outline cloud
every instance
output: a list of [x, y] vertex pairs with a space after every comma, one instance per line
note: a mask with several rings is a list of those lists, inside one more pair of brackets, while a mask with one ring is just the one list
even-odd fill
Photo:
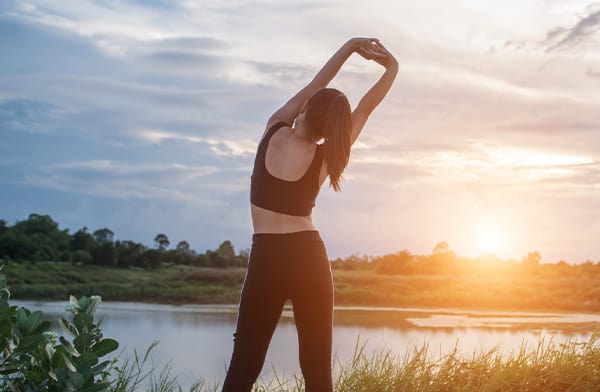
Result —
[[25, 175], [24, 183], [38, 187], [66, 192], [71, 192], [98, 197], [121, 199], [149, 199], [179, 201], [188, 203], [219, 204], [218, 198], [210, 196], [214, 191], [213, 182], [219, 182], [218, 175], [223, 171], [213, 166], [191, 166], [183, 164], [130, 163], [116, 162], [109, 160], [90, 160], [49, 164]]
[[55, 105], [43, 102], [28, 100], [12, 100], [2, 102], [0, 99], [0, 128], [6, 131], [17, 131], [35, 133], [46, 133], [59, 126], [57, 119], [60, 115], [60, 109]]
[[168, 140], [179, 140], [194, 143], [201, 143], [209, 145], [211, 150], [217, 155], [226, 156], [252, 156], [256, 153], [257, 142], [247, 139], [235, 140], [220, 138], [222, 139], [213, 138], [209, 138], [171, 132], [151, 130], [142, 130], [130, 133], [145, 142], [152, 143], [161, 143]]
[[556, 28], [548, 32], [544, 41], [542, 41], [542, 45], [546, 47], [546, 52], [550, 52], [562, 50], [571, 50], [587, 42], [591, 41], [596, 32], [598, 32], [600, 28], [600, 10], [593, 11], [588, 15], [580, 18], [575, 25], [569, 28]]

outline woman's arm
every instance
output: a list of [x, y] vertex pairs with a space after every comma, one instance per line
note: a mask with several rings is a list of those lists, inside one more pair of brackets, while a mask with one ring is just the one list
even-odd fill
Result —
[[339, 71], [344, 63], [350, 56], [354, 52], [360, 52], [365, 45], [372, 45], [378, 40], [370, 38], [352, 38], [341, 47], [335, 53], [315, 76], [312, 81], [297, 93], [285, 104], [272, 115], [267, 124], [267, 129], [276, 123], [282, 121], [287, 124], [291, 125], [298, 115], [306, 101], [319, 90], [326, 87]]
[[352, 123], [351, 144], [355, 142], [363, 128], [368, 118], [373, 111], [380, 103], [386, 95], [390, 88], [396, 76], [398, 69], [398, 63], [394, 57], [384, 46], [377, 42], [375, 48], [368, 51], [358, 51], [366, 59], [371, 59], [377, 62], [386, 68], [385, 72], [381, 77], [369, 90], [363, 97], [352, 114]]

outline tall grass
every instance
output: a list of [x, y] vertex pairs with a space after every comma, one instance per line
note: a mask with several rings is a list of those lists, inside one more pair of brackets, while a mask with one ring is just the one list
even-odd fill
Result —
[[552, 339], [542, 338], [534, 345], [522, 344], [519, 350], [508, 354], [502, 354], [496, 349], [475, 353], [468, 357], [462, 356], [457, 346], [451, 351], [438, 359], [432, 359], [427, 345], [417, 348], [400, 358], [387, 351], [382, 351], [369, 355], [364, 350], [364, 346], [357, 348], [353, 360], [347, 364], [341, 364], [335, 387], [336, 392], [374, 391], [379, 392], [397, 391], [448, 392], [477, 391], [486, 392], [499, 391], [600, 391], [600, 336], [596, 333], [586, 342], [569, 341], [564, 343], [556, 343]]
[[[593, 334], [588, 341], [570, 341], [559, 343], [547, 338], [542, 338], [535, 344], [522, 344], [519, 350], [504, 355], [496, 349], [474, 353], [465, 357], [458, 348], [458, 344], [448, 353], [435, 359], [427, 344], [410, 350], [403, 356], [393, 355], [390, 350], [381, 350], [368, 354], [364, 344], [357, 343], [352, 360], [348, 362], [335, 361], [336, 376], [334, 390], [338, 392], [471, 392], [513, 391], [520, 392], [559, 391], [586, 392], [600, 391], [600, 334]], [[183, 390], [169, 366], [162, 369], [145, 369], [152, 346], [143, 356], [136, 355], [120, 369], [115, 384], [115, 392], [143, 391], [158, 392], [179, 392]], [[275, 374], [270, 381], [260, 380], [254, 385], [253, 392], [304, 392], [303, 377], [297, 376], [287, 379]], [[220, 390], [219, 385], [207, 385], [200, 379], [190, 387], [189, 392], [216, 392]]]

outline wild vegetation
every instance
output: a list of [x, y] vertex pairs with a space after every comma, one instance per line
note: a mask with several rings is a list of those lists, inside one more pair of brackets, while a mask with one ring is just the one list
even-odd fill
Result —
[[79, 391], [83, 392], [104, 391], [110, 386], [109, 378], [114, 362], [100, 359], [118, 348], [118, 341], [104, 337], [99, 326], [94, 320], [94, 314], [100, 299], [96, 296], [79, 298], [71, 297], [69, 309], [70, 319], [60, 318], [59, 322], [71, 339], [59, 336], [51, 330], [49, 321], [45, 320], [41, 311], [31, 311], [26, 308], [9, 305], [10, 293], [4, 276], [0, 275], [0, 372], [3, 376], [0, 385], [3, 391]]
[[[600, 341], [595, 334], [588, 341], [580, 342], [574, 341], [558, 344], [550, 340], [541, 340], [535, 345], [523, 345], [521, 349], [505, 356], [494, 350], [466, 355], [457, 348], [438, 358], [432, 355], [427, 345], [408, 351], [402, 358], [383, 350], [371, 355], [365, 353], [364, 346], [357, 345], [353, 359], [347, 363], [335, 363], [335, 392], [453, 391], [594, 391], [600, 389]], [[68, 339], [51, 331], [41, 312], [9, 305], [10, 294], [5, 277], [0, 275], [0, 373], [4, 376], [0, 380], [0, 389], [8, 391], [71, 391], [90, 392], [97, 391], [120, 392], [146, 391], [157, 392], [173, 392], [184, 390], [169, 367], [159, 369], [148, 367], [148, 358], [154, 344], [142, 355], [136, 353], [129, 359], [112, 358], [99, 361], [118, 347], [118, 342], [109, 338], [104, 338], [101, 329], [94, 319], [95, 310], [100, 301], [99, 297], [70, 298], [69, 319], [61, 318], [60, 323], [65, 333], [72, 336]], [[270, 381], [258, 383], [253, 391], [304, 391], [303, 380], [298, 376], [292, 379], [277, 377]], [[190, 388], [190, 392], [219, 391], [219, 385], [207, 386], [200, 377]]]
[[236, 254], [231, 241], [225, 241], [215, 250], [208, 250], [204, 253], [198, 253], [192, 249], [186, 240], [179, 241], [174, 249], [168, 249], [171, 243], [167, 235], [159, 232], [154, 239], [155, 248], [150, 248], [142, 244], [129, 240], [115, 240], [113, 231], [108, 228], [101, 228], [90, 233], [86, 226], [69, 235], [69, 229], [60, 229], [58, 224], [49, 215], [31, 214], [26, 220], [19, 221], [10, 227], [5, 220], [0, 220], [0, 259], [31, 262], [46, 261], [125, 268], [136, 267], [151, 269], [160, 267], [162, 263], [169, 263], [209, 267], [242, 267], [247, 265], [247, 250]]

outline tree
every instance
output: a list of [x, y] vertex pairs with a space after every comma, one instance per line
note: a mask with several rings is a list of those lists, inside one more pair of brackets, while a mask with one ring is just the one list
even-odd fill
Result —
[[406, 273], [409, 269], [411, 264], [414, 262], [414, 256], [407, 250], [403, 250], [395, 254], [391, 254], [381, 257], [376, 260], [376, 264], [375, 271], [381, 274], [391, 274], [389, 275]]
[[451, 250], [450, 249], [449, 244], [446, 242], [438, 242], [433, 249], [432, 254], [442, 254], [446, 253]]
[[81, 265], [86, 265], [91, 264], [92, 260], [92, 257], [89, 251], [83, 250], [77, 250], [72, 252], [72, 261], [74, 264], [79, 263], [83, 264]]
[[156, 245], [159, 250], [164, 250], [169, 246], [170, 242], [166, 234], [160, 233], [155, 236], [154, 241]]
[[93, 237], [96, 243], [99, 245], [113, 242], [114, 233], [109, 229], [107, 228], [103, 228], [97, 230], [93, 232]]
[[162, 255], [160, 251], [152, 249], [148, 249], [141, 257], [141, 262], [143, 266], [147, 269], [151, 269], [160, 268]]
[[184, 253], [186, 254], [190, 252], [190, 246], [188, 242], [184, 240], [182, 241], [181, 241], [177, 244], [176, 249], [179, 252]]
[[127, 240], [122, 242], [118, 241], [116, 242], [115, 246], [117, 253], [117, 261], [116, 266], [118, 267], [127, 268], [134, 265], [141, 265], [141, 259], [145, 250], [144, 246], [141, 244], [133, 241]]
[[217, 251], [217, 252], [221, 257], [226, 259], [229, 260], [233, 259], [235, 257], [235, 253], [233, 245], [229, 240], [225, 240], [219, 247]]
[[70, 246], [72, 251], [89, 251], [93, 247], [94, 243], [94, 237], [88, 233], [87, 227], [83, 227], [83, 228], [74, 233], [71, 237]]
[[439, 274], [447, 274], [456, 271], [456, 262], [457, 260], [455, 252], [451, 250], [447, 242], [440, 242], [433, 248], [432, 254], [429, 258], [429, 262], [427, 266], [428, 273]]
[[92, 257], [92, 263], [96, 265], [111, 266], [116, 266], [117, 262], [117, 252], [113, 243], [111, 242], [104, 242], [99, 245], [93, 248], [90, 253]]
[[12, 239], [12, 244], [5, 244], [3, 248], [8, 245], [8, 254], [11, 258], [35, 261], [51, 260], [52, 261], [60, 261], [60, 255], [69, 250], [70, 237], [67, 230], [60, 230], [57, 223], [48, 215], [42, 215], [33, 213], [29, 215], [27, 220], [17, 222], [6, 234], [11, 234]]
[[538, 251], [534, 251], [532, 252], [528, 252], [527, 256], [523, 258], [522, 262], [524, 266], [530, 267], [534, 267], [539, 266], [541, 260], [541, 256], [539, 252]]

